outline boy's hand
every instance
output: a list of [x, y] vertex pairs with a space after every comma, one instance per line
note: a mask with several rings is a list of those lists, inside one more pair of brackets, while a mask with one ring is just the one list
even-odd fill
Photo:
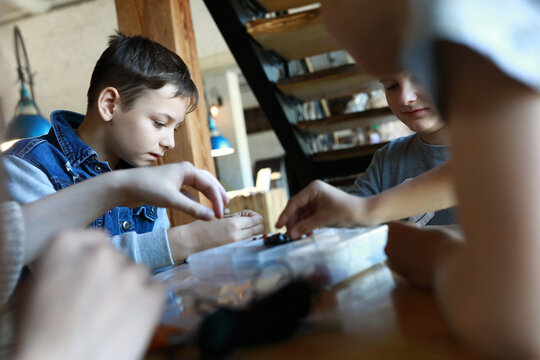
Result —
[[175, 261], [183, 259], [193, 253], [228, 243], [246, 239], [252, 236], [263, 233], [264, 229], [262, 216], [255, 211], [247, 210], [233, 214], [222, 219], [215, 219], [208, 221], [195, 221], [189, 224], [176, 227], [168, 230], [168, 236], [172, 254]]
[[148, 269], [129, 261], [125, 255], [110, 245], [105, 234], [94, 230], [88, 231], [68, 231], [61, 234], [54, 239], [38, 264], [32, 285], [23, 301], [18, 329], [16, 353], [15, 359], [30, 359], [39, 357], [45, 359], [139, 359], [149, 341], [161, 312], [165, 297], [165, 289], [162, 284], [151, 281]]
[[[151, 204], [157, 206], [177, 209], [183, 211], [196, 218], [207, 220], [212, 219], [214, 215], [218, 218], [223, 217], [223, 208], [229, 201], [225, 191], [217, 179], [206, 170], [196, 169], [189, 161], [152, 167], [115, 171], [111, 173], [116, 175], [123, 195], [120, 203], [124, 206], [135, 206], [143, 204]], [[212, 203], [213, 211], [190, 198], [181, 191], [184, 186], [189, 186], [203, 193]]]
[[421, 228], [413, 224], [409, 224], [396, 222], [391, 222], [389, 226], [388, 241], [385, 250], [388, 257], [387, 263], [390, 268], [405, 277], [413, 284], [422, 287], [433, 288], [435, 275], [439, 264], [452, 252], [463, 245], [463, 240], [459, 231], [454, 226], [433, 226]]
[[367, 202], [362, 198], [351, 195], [317, 179], [290, 199], [286, 207], [280, 216], [276, 224], [277, 228], [287, 225], [287, 231], [292, 238], [297, 238], [312, 231], [313, 229], [321, 227], [344, 227], [359, 226], [363, 224], [357, 220], [362, 218], [361, 214], [366, 213]]

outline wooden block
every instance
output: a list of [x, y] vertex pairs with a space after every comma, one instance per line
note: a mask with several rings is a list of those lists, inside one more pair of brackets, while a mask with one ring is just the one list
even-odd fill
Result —
[[246, 24], [246, 31], [266, 50], [273, 50], [289, 61], [300, 59], [310, 56], [326, 53], [340, 49], [340, 47], [330, 35], [322, 23], [319, 9], [316, 9], [299, 13], [273, 18], [255, 20]]
[[306, 101], [310, 101], [331, 98], [342, 97], [355, 94], [361, 92], [368, 92], [377, 89], [381, 89], [382, 85], [375, 79], [365, 74], [354, 64], [349, 64], [316, 72], [293, 77], [279, 80], [277, 86], [286, 95], [296, 97], [301, 100]]
[[258, 1], [267, 11], [272, 12], [285, 11], [289, 9], [300, 7], [316, 3], [316, 1], [310, 0], [260, 0]]
[[309, 132], [321, 134], [330, 133], [341, 130], [358, 128], [375, 124], [380, 124], [385, 122], [397, 120], [389, 108], [385, 106], [385, 108], [366, 110], [367, 111], [336, 115], [322, 119], [297, 122], [296, 127], [303, 132]]
[[332, 161], [351, 158], [372, 155], [380, 148], [389, 143], [387, 142], [382, 142], [382, 143], [366, 145], [351, 147], [351, 148], [335, 150], [317, 153], [312, 155], [312, 160], [315, 162], [321, 162]]
[[283, 229], [276, 229], [274, 225], [285, 207], [288, 200], [285, 189], [281, 188], [275, 188], [265, 192], [258, 192], [247, 195], [238, 195], [232, 198], [227, 208], [230, 214], [248, 209], [258, 212], [263, 218], [264, 229], [265, 233], [272, 233]]

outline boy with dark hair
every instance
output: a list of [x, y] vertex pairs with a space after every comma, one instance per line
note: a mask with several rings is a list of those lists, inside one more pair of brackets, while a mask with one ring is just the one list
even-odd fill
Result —
[[175, 97], [185, 97], [188, 101], [186, 114], [192, 112], [198, 106], [198, 91], [190, 76], [189, 69], [181, 58], [166, 48], [155, 42], [140, 36], [127, 37], [118, 32], [110, 38], [109, 47], [104, 51], [94, 67], [87, 95], [88, 101], [87, 112], [95, 105], [102, 89], [109, 86], [116, 88], [118, 92], [122, 94], [122, 99], [120, 103], [124, 110], [130, 109], [138, 98], [148, 90], [161, 88], [167, 84], [176, 86]]
[[[19, 141], [6, 152], [3, 160], [7, 170], [8, 180], [8, 191], [13, 199], [22, 203], [30, 202], [84, 180], [112, 170], [146, 166], [163, 156], [165, 152], [175, 146], [174, 133], [183, 121], [185, 114], [197, 107], [198, 94], [187, 67], [180, 57], [159, 44], [139, 36], [128, 37], [119, 33], [111, 37], [109, 45], [96, 64], [88, 92], [88, 107], [85, 115], [64, 111], [56, 111], [51, 114], [52, 129], [47, 135]], [[95, 220], [90, 226], [109, 230], [114, 245], [123, 249], [136, 261], [145, 263], [153, 269], [165, 267], [183, 259], [191, 253], [232, 241], [244, 239], [263, 231], [261, 215], [248, 211], [227, 218], [208, 221], [196, 221], [191, 224], [170, 228], [165, 209], [145, 205], [136, 208], [116, 207]]]

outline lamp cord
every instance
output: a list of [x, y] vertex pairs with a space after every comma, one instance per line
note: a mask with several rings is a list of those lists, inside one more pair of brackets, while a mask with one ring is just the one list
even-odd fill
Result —
[[[28, 85], [30, 89], [30, 93], [32, 104], [40, 115], [41, 112], [35, 100], [33, 77], [28, 56], [23, 38], [19, 28], [16, 25], [14, 28], [14, 42], [18, 76], [21, 83], [21, 97], [18, 106], [19, 106], [25, 96], [24, 92], [25, 84], [29, 84]], [[21, 49], [24, 57], [24, 61], [25, 65], [24, 70], [21, 61]], [[24, 76], [26, 71], [26, 77]]]

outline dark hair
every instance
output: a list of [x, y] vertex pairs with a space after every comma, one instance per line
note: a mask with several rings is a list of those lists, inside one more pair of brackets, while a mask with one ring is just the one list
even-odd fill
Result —
[[193, 111], [198, 103], [198, 91], [190, 76], [190, 72], [183, 60], [176, 54], [159, 44], [149, 39], [139, 36], [128, 37], [118, 32], [109, 38], [108, 48], [104, 51], [97, 62], [92, 74], [91, 80], [87, 95], [89, 108], [96, 102], [100, 91], [104, 88], [110, 86], [115, 87], [121, 95], [121, 107], [126, 110], [131, 108], [136, 100], [146, 91], [150, 89], [158, 89], [168, 84], [176, 85], [177, 89], [175, 96], [185, 97], [189, 100], [187, 112]]

